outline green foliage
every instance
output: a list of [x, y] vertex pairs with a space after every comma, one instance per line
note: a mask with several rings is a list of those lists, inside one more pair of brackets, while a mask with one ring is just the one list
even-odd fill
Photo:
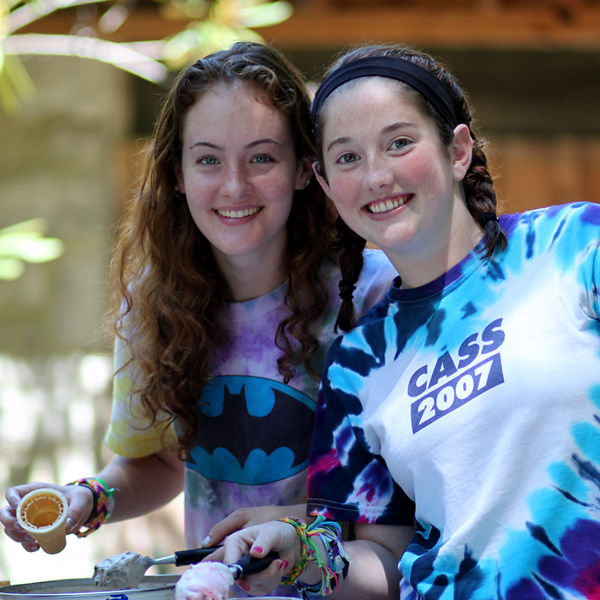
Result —
[[[286, 19], [292, 14], [292, 6], [287, 0], [156, 0], [158, 10], [170, 18], [177, 18], [188, 24], [181, 31], [168, 39], [116, 43], [101, 39], [108, 33], [112, 33], [125, 22], [135, 9], [135, 5], [117, 0], [0, 0], [0, 106], [7, 112], [15, 112], [34, 91], [33, 83], [18, 56], [36, 54], [73, 56], [106, 62], [155, 83], [164, 83], [168, 81], [170, 71], [178, 70], [188, 63], [216, 50], [224, 48], [237, 40], [261, 40], [253, 28], [271, 26]], [[88, 4], [103, 10], [90, 32], [90, 23], [74, 28], [71, 35], [58, 35], [38, 33], [21, 34], [17, 32], [28, 25], [30, 30], [34, 24], [48, 14]]]
[[0, 230], [0, 279], [7, 280], [14, 280], [21, 276], [24, 271], [26, 262], [33, 263], [40, 263], [54, 260], [64, 253], [64, 245], [62, 241], [56, 238], [43, 237], [48, 223], [43, 218], [35, 218]]

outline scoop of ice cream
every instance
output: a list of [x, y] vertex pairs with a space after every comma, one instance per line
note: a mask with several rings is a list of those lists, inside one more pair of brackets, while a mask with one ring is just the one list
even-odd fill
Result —
[[175, 587], [175, 600], [227, 600], [230, 587], [233, 585], [233, 576], [229, 568], [223, 564], [218, 562], [201, 562], [191, 567], [182, 574]]
[[128, 551], [122, 554], [110, 557], [95, 565], [93, 580], [97, 586], [107, 590], [120, 590], [137, 588], [145, 573], [149, 565], [147, 557], [143, 557], [135, 552]]

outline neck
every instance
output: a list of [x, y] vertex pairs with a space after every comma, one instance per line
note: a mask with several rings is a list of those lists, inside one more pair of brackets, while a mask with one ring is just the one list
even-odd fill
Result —
[[428, 246], [428, 249], [418, 248], [412, 252], [386, 253], [402, 279], [402, 287], [407, 288], [416, 288], [427, 284], [441, 276], [464, 259], [477, 245], [484, 235], [482, 228], [476, 223], [465, 208], [465, 212], [459, 211], [459, 217], [454, 220], [446, 238], [440, 238], [440, 244]]
[[273, 257], [267, 257], [258, 263], [243, 256], [239, 257], [229, 257], [225, 260], [217, 256], [217, 262], [230, 291], [230, 300], [234, 302], [242, 302], [254, 299], [265, 295], [277, 288], [287, 280], [287, 276], [281, 256]]

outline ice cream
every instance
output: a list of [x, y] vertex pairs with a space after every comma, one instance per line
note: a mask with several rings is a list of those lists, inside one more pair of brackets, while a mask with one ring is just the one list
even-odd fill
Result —
[[175, 589], [175, 600], [227, 600], [230, 587], [233, 585], [233, 576], [230, 568], [223, 564], [218, 562], [210, 562], [206, 561], [194, 565], [184, 572], [176, 584]]
[[128, 551], [122, 554], [110, 557], [95, 565], [93, 578], [96, 586], [108, 590], [121, 590], [137, 588], [142, 579], [149, 565], [149, 561], [148, 557], [144, 557], [134, 552]]
[[33, 491], [24, 496], [19, 503], [17, 509], [17, 519], [19, 524], [32, 538], [36, 540], [44, 551], [49, 554], [57, 554], [65, 548], [66, 542], [66, 521], [68, 509], [68, 503], [64, 495], [56, 490], [49, 488], [42, 488]]

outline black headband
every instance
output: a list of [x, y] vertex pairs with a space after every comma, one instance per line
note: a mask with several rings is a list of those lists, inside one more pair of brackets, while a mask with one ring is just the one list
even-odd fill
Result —
[[318, 116], [323, 104], [328, 96], [336, 89], [348, 81], [361, 77], [376, 76], [388, 77], [406, 83], [422, 94], [440, 113], [445, 120], [454, 128], [458, 123], [452, 98], [448, 89], [437, 77], [425, 69], [403, 58], [391, 56], [376, 56], [363, 58], [344, 64], [326, 78], [316, 92], [312, 105], [312, 113], [313, 121], [316, 125]]

